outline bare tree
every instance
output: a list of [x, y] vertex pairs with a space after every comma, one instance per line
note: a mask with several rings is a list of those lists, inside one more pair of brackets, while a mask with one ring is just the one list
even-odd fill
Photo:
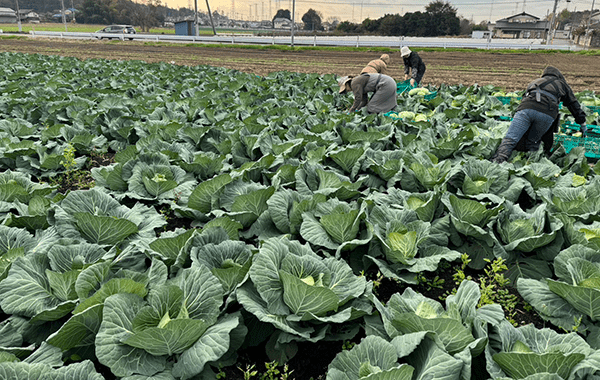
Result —
[[135, 4], [133, 11], [131, 15], [133, 22], [140, 27], [143, 32], [149, 32], [152, 27], [160, 26], [162, 22], [160, 13], [158, 8], [162, 6], [161, 0], [142, 0], [139, 4]]

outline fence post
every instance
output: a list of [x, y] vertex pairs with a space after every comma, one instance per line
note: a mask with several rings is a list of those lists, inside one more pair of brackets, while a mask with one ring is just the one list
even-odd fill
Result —
[[314, 37], [313, 46], [316, 47], [316, 35], [314, 35]]
[[356, 47], [359, 47], [359, 36], [357, 35]]

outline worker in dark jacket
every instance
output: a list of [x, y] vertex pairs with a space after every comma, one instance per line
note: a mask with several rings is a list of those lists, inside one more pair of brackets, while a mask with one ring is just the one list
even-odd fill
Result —
[[[383, 113], [388, 112], [397, 106], [397, 85], [394, 79], [388, 75], [382, 74], [364, 73], [356, 77], [348, 76], [341, 77], [338, 81], [339, 89], [339, 93], [342, 94], [351, 91], [354, 95], [354, 102], [349, 112], [361, 109], [366, 106], [369, 113]], [[373, 93], [369, 100], [369, 93]]]
[[405, 46], [401, 48], [401, 57], [403, 58], [404, 66], [405, 80], [409, 80], [409, 72], [410, 74], [410, 82], [411, 86], [417, 86], [421, 81], [425, 73], [426, 67], [419, 55], [415, 52], [411, 51], [408, 47]]
[[548, 66], [543, 72], [542, 76], [529, 84], [519, 105], [507, 132], [491, 161], [500, 163], [508, 160], [513, 150], [534, 151], [538, 150], [543, 141], [545, 153], [549, 153], [553, 143], [553, 133], [558, 131], [559, 119], [559, 105], [561, 101], [567, 107], [575, 119], [576, 123], [580, 124], [580, 129], [584, 137], [587, 133], [586, 116], [574, 94], [561, 72], [556, 67]]

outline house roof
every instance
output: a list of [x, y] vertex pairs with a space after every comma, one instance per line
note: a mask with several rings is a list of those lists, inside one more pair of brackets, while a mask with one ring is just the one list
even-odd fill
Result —
[[279, 17], [273, 20], [273, 22], [291, 22], [291, 20], [287, 18], [283, 18]]
[[521, 12], [523, 13], [516, 14], [503, 19], [501, 19], [501, 21], [510, 20], [517, 17], [526, 16], [532, 18], [533, 18], [536, 20], [540, 20], [540, 18], [531, 14], [525, 12]]
[[0, 7], [0, 13], [9, 13], [16, 14], [16, 12], [10, 8], [4, 8]]

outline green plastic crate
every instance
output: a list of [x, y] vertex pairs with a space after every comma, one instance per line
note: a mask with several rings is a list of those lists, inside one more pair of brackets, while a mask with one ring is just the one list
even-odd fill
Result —
[[587, 109], [593, 113], [600, 113], [600, 106], [586, 106]]
[[[571, 131], [580, 131], [580, 125], [576, 123], [568, 121], [563, 121], [560, 127], [560, 131], [568, 134], [573, 132]], [[588, 124], [587, 126], [588, 130], [588, 136], [595, 137], [600, 137], [600, 127], [595, 125]]]
[[515, 99], [515, 101], [519, 101], [520, 103], [521, 97], [502, 96], [497, 96], [495, 97], [503, 103], [501, 104], [510, 104], [513, 99]]
[[585, 151], [585, 156], [591, 158], [600, 158], [600, 138], [592, 137], [586, 137], [586, 138], [574, 136], [566, 135], [554, 134], [554, 144], [562, 144], [566, 152], [569, 153], [573, 148], [578, 147], [584, 147]]
[[403, 94], [403, 93], [408, 91], [413, 88], [415, 88], [410, 84], [410, 80], [405, 80], [405, 81], [397, 83], [397, 93], [399, 94]]
[[394, 116], [391, 115], [397, 112], [392, 111], [388, 111], [390, 112], [384, 113], [384, 116], [388, 117], [394, 120], [401, 120], [401, 118]]
[[424, 99], [429, 101], [430, 100], [436, 97], [438, 93], [437, 91], [434, 91], [429, 94], [424, 96]]

